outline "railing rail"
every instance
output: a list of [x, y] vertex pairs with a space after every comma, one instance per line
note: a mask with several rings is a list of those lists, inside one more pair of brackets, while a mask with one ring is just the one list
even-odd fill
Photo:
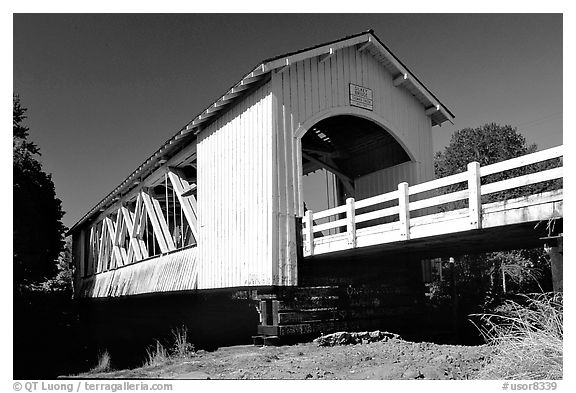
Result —
[[[345, 240], [348, 248], [356, 248], [358, 241], [358, 234], [363, 233], [372, 233], [371, 228], [379, 227], [383, 231], [395, 234], [392, 241], [411, 239], [411, 232], [415, 226], [446, 220], [446, 214], [452, 213], [466, 219], [465, 229], [480, 229], [482, 225], [482, 196], [488, 195], [525, 186], [563, 178], [563, 167], [560, 159], [560, 166], [528, 174], [524, 174], [484, 184], [489, 176], [563, 157], [563, 146], [559, 146], [482, 167], [476, 161], [468, 164], [467, 171], [427, 182], [410, 186], [406, 182], [398, 184], [398, 189], [387, 193], [356, 201], [352, 198], [348, 198], [345, 205], [318, 212], [307, 210], [303, 222], [304, 256], [314, 255], [316, 246], [327, 243], [332, 239]], [[345, 232], [324, 236], [320, 239], [314, 236], [328, 230], [346, 227]], [[411, 219], [411, 212], [437, 209], [431, 213], [424, 212], [418, 217]], [[367, 212], [359, 212], [360, 209], [372, 208], [385, 203], [389, 205]], [[427, 192], [421, 199], [410, 201], [410, 197]], [[452, 209], [446, 208], [439, 212], [439, 207], [453, 204]], [[322, 219], [330, 219], [330, 222], [314, 223]], [[382, 218], [393, 221], [382, 224]], [[463, 208], [464, 202], [458, 201], [467, 201], [467, 207]], [[396, 201], [395, 206], [388, 206]]]

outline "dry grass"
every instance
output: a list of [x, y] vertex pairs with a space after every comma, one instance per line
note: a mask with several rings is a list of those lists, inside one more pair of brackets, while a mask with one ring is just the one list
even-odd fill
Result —
[[107, 351], [101, 352], [98, 357], [98, 363], [95, 367], [90, 370], [91, 373], [98, 373], [111, 371], [111, 359], [110, 355]]
[[166, 349], [159, 341], [155, 341], [155, 346], [147, 350], [147, 359], [145, 366], [151, 367], [155, 366], [164, 365], [171, 362], [176, 359], [188, 358], [194, 354], [194, 346], [188, 341], [187, 330], [185, 327], [174, 329], [172, 332], [174, 342], [170, 350]]
[[169, 354], [165, 347], [157, 340], [154, 347], [147, 349], [147, 358], [145, 366], [150, 367], [162, 365], [166, 363], [169, 359]]
[[184, 358], [189, 357], [194, 354], [194, 346], [188, 341], [187, 330], [183, 325], [181, 328], [178, 328], [172, 331], [174, 342], [171, 353], [171, 357]]
[[485, 314], [479, 315], [482, 322], [480, 330], [488, 343], [494, 346], [494, 354], [477, 376], [480, 379], [494, 379], [553, 380], [562, 379], [563, 373], [563, 298], [561, 293], [524, 296], [527, 302], [523, 304], [509, 301], [499, 311], [500, 315], [492, 314]]

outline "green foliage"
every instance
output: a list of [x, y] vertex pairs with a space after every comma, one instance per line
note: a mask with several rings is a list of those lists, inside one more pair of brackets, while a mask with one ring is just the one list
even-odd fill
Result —
[[493, 123], [489, 123], [477, 128], [466, 128], [457, 131], [453, 134], [449, 144], [443, 152], [437, 152], [435, 156], [434, 165], [436, 177], [443, 177], [465, 171], [469, 162], [477, 161], [483, 166], [531, 153], [536, 151], [537, 147], [535, 144], [527, 145], [526, 140], [516, 129], [508, 125], [503, 126]]
[[64, 248], [60, 253], [56, 264], [57, 272], [53, 278], [50, 278], [41, 284], [42, 289], [48, 291], [61, 291], [72, 292], [73, 268], [71, 252], [71, 237], [67, 237]]
[[[537, 152], [537, 144], [528, 145], [525, 138], [514, 128], [508, 125], [503, 126], [493, 123], [489, 123], [477, 128], [466, 128], [455, 132], [452, 137], [448, 146], [441, 152], [436, 153], [434, 159], [435, 174], [437, 178], [447, 176], [466, 171], [468, 162], [477, 162], [484, 166], [532, 153]], [[503, 191], [482, 197], [483, 204], [501, 200], [514, 198], [562, 188], [562, 180], [554, 180]], [[562, 159], [552, 159], [547, 161], [495, 174], [482, 178], [482, 184], [485, 184], [561, 166]], [[457, 186], [451, 186], [447, 192], [452, 192], [465, 188], [464, 184]], [[464, 202], [457, 202], [452, 204], [452, 208], [458, 208], [463, 207]]]
[[[448, 283], [432, 283], [432, 301], [446, 302], [453, 292], [458, 294], [461, 308], [469, 312], [483, 312], [494, 309], [503, 299], [505, 284], [507, 292], [531, 292], [549, 289], [550, 275], [549, 262], [542, 249], [533, 249], [460, 256], [454, 259], [452, 287], [448, 288]], [[436, 177], [443, 177], [466, 171], [468, 163], [475, 161], [483, 166], [535, 152], [538, 147], [534, 144], [528, 145], [525, 138], [514, 128], [508, 125], [503, 126], [493, 123], [489, 123], [477, 128], [466, 128], [455, 132], [448, 146], [441, 152], [436, 153], [434, 165]], [[561, 188], [561, 182], [547, 182], [494, 194], [489, 198], [483, 197], [483, 203], [511, 198]], [[550, 168], [559, 165], [560, 160], [549, 160], [545, 163], [532, 165], [491, 176], [483, 180], [483, 184]]]
[[26, 118], [25, 113], [27, 109], [22, 107], [18, 95], [13, 95], [13, 188], [14, 210], [13, 232], [14, 252], [13, 257], [15, 290], [19, 290], [23, 287], [42, 282], [56, 274], [58, 270], [56, 261], [64, 245], [63, 236], [65, 228], [61, 221], [63, 214], [60, 201], [56, 196], [53, 182], [51, 176], [43, 171], [38, 158], [40, 154], [39, 149], [33, 142], [28, 141], [28, 128], [22, 123]]

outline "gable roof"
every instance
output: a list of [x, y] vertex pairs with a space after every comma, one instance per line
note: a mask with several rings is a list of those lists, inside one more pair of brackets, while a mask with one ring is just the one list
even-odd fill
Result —
[[427, 115], [431, 116], [432, 126], [439, 125], [447, 121], [453, 123], [454, 116], [450, 110], [438, 100], [436, 96], [382, 43], [371, 29], [357, 34], [326, 43], [270, 58], [261, 62], [228, 90], [225, 94], [211, 104], [162, 145], [158, 150], [149, 157], [135, 170], [124, 181], [84, 215], [67, 233], [70, 234], [94, 214], [113, 203], [119, 193], [125, 193], [134, 187], [134, 180], [145, 177], [157, 167], [161, 159], [170, 158], [189, 143], [207, 124], [219, 117], [223, 110], [239, 100], [256, 86], [269, 79], [272, 71], [285, 67], [305, 59], [333, 54], [336, 50], [356, 45], [362, 50], [367, 51], [382, 63], [382, 65], [394, 76], [394, 85], [404, 87], [424, 106]]

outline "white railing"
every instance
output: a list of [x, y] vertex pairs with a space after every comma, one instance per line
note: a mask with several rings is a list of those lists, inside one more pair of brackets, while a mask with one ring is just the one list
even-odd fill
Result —
[[[487, 205], [482, 206], [482, 196], [534, 184], [563, 178], [563, 170], [562, 166], [510, 178], [481, 185], [481, 179], [492, 175], [557, 158], [563, 157], [563, 146], [556, 147], [482, 167], [476, 162], [469, 163], [467, 171], [431, 181], [411, 186], [404, 182], [399, 184], [397, 190], [358, 201], [349, 197], [344, 205], [315, 213], [310, 210], [306, 211], [303, 221], [304, 256], [309, 256], [325, 252], [389, 242], [407, 240], [417, 237], [430, 236], [443, 231], [442, 233], [481, 228], [483, 211]], [[424, 230], [425, 225], [440, 223], [453, 228], [446, 230], [429, 227]], [[340, 233], [317, 236], [324, 231]], [[450, 192], [441, 194], [441, 189], [448, 186]], [[554, 199], [562, 198], [561, 193], [555, 192]], [[385, 204], [389, 205], [376, 210], [376, 205]], [[464, 189], [453, 191], [459, 183]], [[466, 200], [468, 207], [462, 208]], [[361, 211], [371, 207], [372, 211]], [[440, 206], [444, 206], [444, 211], [440, 211]], [[314, 249], [323, 248], [318, 252]], [[326, 222], [316, 222], [330, 220]]]

